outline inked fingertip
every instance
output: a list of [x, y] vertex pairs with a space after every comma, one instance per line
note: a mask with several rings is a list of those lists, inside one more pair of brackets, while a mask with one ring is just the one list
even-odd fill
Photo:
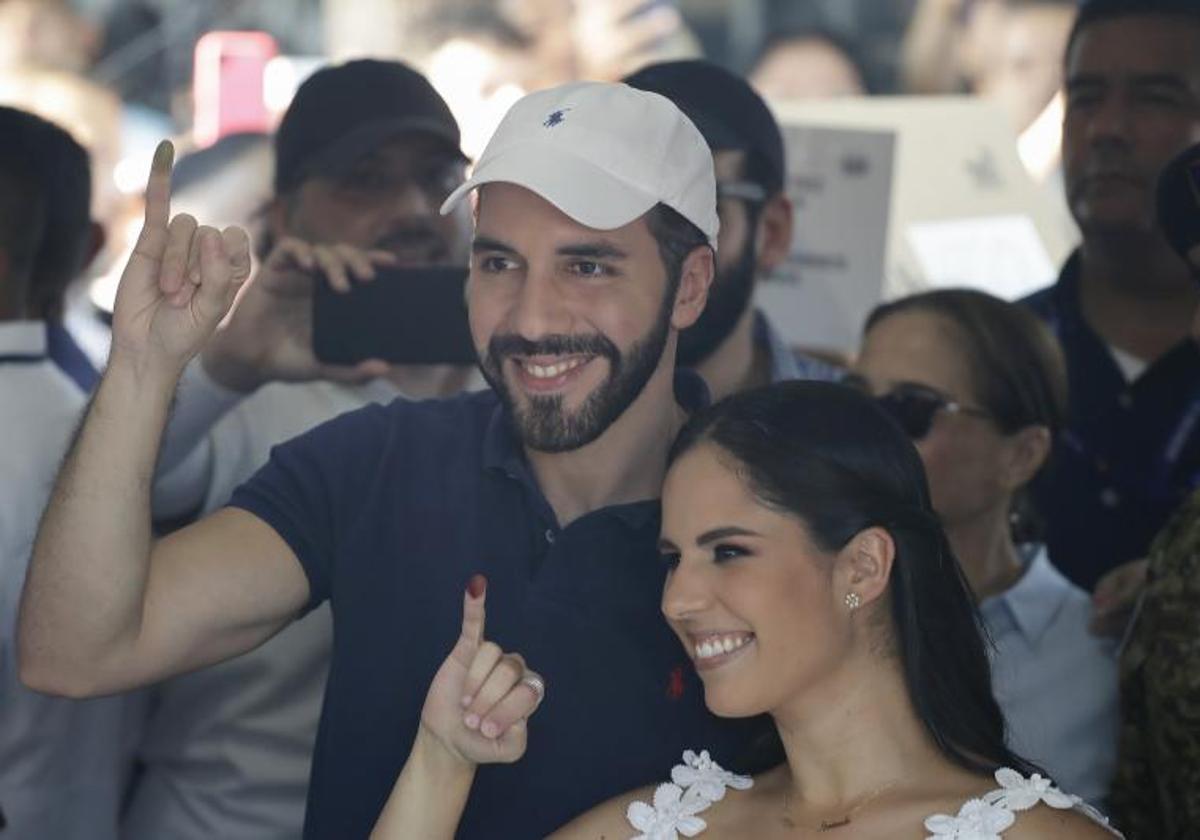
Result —
[[483, 596], [486, 591], [487, 581], [485, 576], [477, 573], [470, 578], [467, 585], [467, 591], [471, 598], [477, 599]]
[[153, 161], [153, 165], [157, 168], [171, 167], [173, 165], [175, 152], [173, 144], [170, 140], [163, 139], [158, 145], [155, 150]]

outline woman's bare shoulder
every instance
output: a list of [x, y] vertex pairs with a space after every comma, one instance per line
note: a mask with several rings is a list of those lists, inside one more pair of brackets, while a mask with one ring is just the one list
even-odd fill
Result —
[[551, 835], [550, 840], [627, 840], [637, 833], [631, 827], [626, 815], [629, 807], [632, 803], [650, 801], [653, 797], [656, 786], [651, 785], [624, 793], [605, 802], [584, 813]]
[[1042, 803], [1029, 810], [1017, 813], [1015, 822], [1003, 835], [1006, 840], [1113, 840], [1120, 835], [1084, 814], [1074, 810], [1052, 808]]

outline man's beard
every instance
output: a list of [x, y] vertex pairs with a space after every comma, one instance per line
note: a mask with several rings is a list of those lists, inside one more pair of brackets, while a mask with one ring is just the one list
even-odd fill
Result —
[[[483, 375], [505, 405], [525, 445], [536, 451], [555, 453], [576, 450], [594, 441], [625, 412], [641, 393], [656, 369], [666, 346], [675, 298], [674, 288], [669, 291], [652, 328], [623, 354], [605, 335], [552, 335], [533, 341], [514, 334], [497, 335], [492, 338], [480, 365]], [[565, 411], [562, 395], [544, 396], [525, 396], [526, 406], [519, 407], [504, 377], [503, 364], [509, 356], [584, 355], [608, 359], [609, 376], [587, 396], [581, 406], [573, 412]]]
[[751, 302], [755, 283], [757, 263], [753, 236], [748, 236], [742, 251], [733, 265], [724, 271], [719, 271], [710, 289], [706, 305], [697, 321], [691, 326], [680, 332], [676, 363], [685, 367], [694, 367], [706, 361], [732, 333]]

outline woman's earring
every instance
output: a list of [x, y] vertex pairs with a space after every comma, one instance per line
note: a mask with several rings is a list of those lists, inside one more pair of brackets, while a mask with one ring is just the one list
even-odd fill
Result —
[[860, 596], [855, 592], [848, 592], [844, 598], [844, 603], [849, 610], [853, 611], [859, 608], [862, 602]]

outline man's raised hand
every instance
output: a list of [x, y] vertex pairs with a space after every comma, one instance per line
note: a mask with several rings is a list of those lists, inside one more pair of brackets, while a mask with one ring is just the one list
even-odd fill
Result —
[[147, 185], [144, 225], [120, 280], [113, 315], [113, 360], [130, 361], [140, 370], [175, 378], [199, 351], [229, 309], [241, 284], [249, 277], [251, 266], [249, 237], [241, 227], [228, 227], [222, 231], [200, 224], [187, 213], [170, 218], [170, 182], [174, 152], [172, 145], [166, 140], [156, 150]]

